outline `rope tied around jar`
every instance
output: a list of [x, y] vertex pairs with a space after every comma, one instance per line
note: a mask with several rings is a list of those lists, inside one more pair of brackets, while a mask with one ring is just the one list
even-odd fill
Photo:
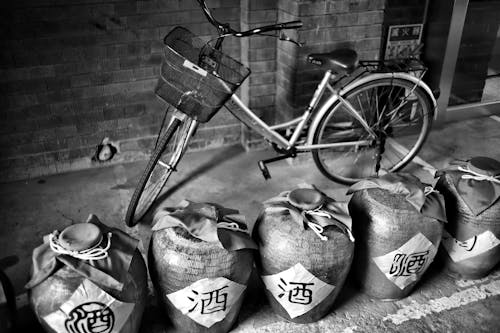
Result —
[[498, 184], [500, 184], [500, 175], [498, 176], [492, 176], [476, 172], [472, 170], [466, 166], [458, 166], [458, 170], [466, 174], [461, 175], [461, 179], [467, 180], [467, 179], [479, 181], [487, 181], [492, 182]]
[[58, 254], [68, 255], [75, 258], [83, 260], [97, 260], [104, 259], [108, 257], [108, 251], [111, 246], [111, 240], [112, 234], [111, 232], [107, 233], [107, 245], [103, 248], [99, 246], [103, 239], [103, 235], [98, 243], [94, 246], [90, 248], [83, 250], [79, 251], [69, 250], [65, 248], [60, 244], [59, 239], [59, 231], [55, 231], [49, 235], [49, 243], [51, 250]]
[[348, 236], [351, 241], [354, 242], [354, 238], [348, 225], [350, 225], [350, 218], [347, 208], [347, 204], [335, 202], [324, 194], [312, 186], [308, 185], [307, 187], [300, 187], [290, 191], [283, 192], [277, 196], [267, 200], [264, 203], [264, 213], [289, 214], [292, 220], [302, 225], [304, 229], [310, 229], [319, 238], [323, 241], [327, 241], [330, 239], [324, 234], [326, 226], [335, 226]]
[[436, 190], [431, 186], [425, 186], [424, 191], [424, 196], [427, 196], [431, 194], [432, 193], [438, 193], [440, 192]]
[[[325, 210], [323, 210], [323, 205], [322, 205], [312, 210], [304, 210], [301, 214], [304, 220], [308, 226], [321, 240], [326, 241], [328, 240], [328, 237], [322, 234], [324, 232], [324, 228], [319, 224], [312, 221], [307, 216], [315, 216], [327, 218], [332, 220], [336, 220], [334, 216]], [[346, 228], [340, 228], [345, 232], [346, 232], [350, 240], [354, 243], [354, 238], [349, 228], [345, 227]], [[335, 225], [340, 227], [340, 225], [335, 222], [334, 226]]]
[[220, 221], [222, 222], [217, 222], [217, 227], [220, 228], [227, 229], [233, 231], [240, 231], [238, 232], [248, 233], [247, 229], [241, 227], [238, 223], [234, 222], [228, 222]]
[[327, 241], [328, 237], [322, 234], [324, 232], [324, 228], [320, 225], [316, 223], [311, 221], [308, 217], [308, 215], [315, 216], [319, 216], [328, 218], [332, 218], [331, 215], [324, 211], [321, 211], [317, 209], [313, 210], [305, 210], [301, 212], [301, 214], [308, 227], [323, 241]]

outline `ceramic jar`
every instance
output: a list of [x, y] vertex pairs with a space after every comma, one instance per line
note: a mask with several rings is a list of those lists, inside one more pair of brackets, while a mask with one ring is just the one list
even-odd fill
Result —
[[311, 188], [299, 188], [285, 192], [265, 202], [265, 207], [255, 225], [253, 235], [259, 247], [259, 254], [256, 260], [257, 268], [265, 286], [265, 292], [274, 312], [286, 320], [298, 323], [309, 323], [319, 320], [330, 312], [349, 272], [354, 252], [354, 241], [350, 229], [351, 220], [348, 214], [346, 203], [338, 203], [313, 187]]
[[487, 275], [500, 260], [500, 162], [487, 157], [475, 157], [466, 162], [456, 162], [455, 165], [439, 172], [440, 177], [435, 187], [443, 194], [446, 204], [446, 209], [449, 222], [446, 226], [442, 244], [442, 256], [449, 272], [453, 275], [458, 275], [464, 278], [478, 279]]
[[365, 180], [355, 184], [349, 190], [353, 195], [349, 203], [349, 209], [353, 222], [353, 231], [357, 241], [354, 263], [355, 271], [354, 275], [362, 290], [372, 297], [389, 300], [402, 298], [410, 293], [434, 259], [442, 236], [443, 224], [446, 220], [443, 197], [430, 187], [426, 187], [414, 176], [402, 174], [388, 174], [380, 178]]
[[151, 277], [159, 300], [166, 314], [177, 331], [188, 332], [228, 332], [237, 320], [253, 265], [253, 250], [257, 248], [249, 235], [243, 218], [237, 211], [209, 204], [184, 201], [177, 207], [160, 211], [155, 214], [153, 231], [148, 258]]
[[137, 248], [138, 241], [119, 230], [108, 227], [100, 222], [95, 216], [91, 215], [87, 223], [74, 224], [66, 228], [61, 232], [55, 232], [45, 237], [44, 244], [34, 250], [33, 257], [32, 277], [28, 285], [30, 302], [39, 321], [47, 332], [68, 332], [81, 333], [94, 332], [107, 333], [111, 332], [130, 333], [138, 333], [147, 297], [147, 274], [145, 264], [141, 254]]

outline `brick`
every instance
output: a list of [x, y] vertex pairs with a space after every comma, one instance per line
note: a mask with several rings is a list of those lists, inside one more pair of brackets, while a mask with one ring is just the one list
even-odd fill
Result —
[[252, 72], [256, 73], [265, 72], [272, 72], [276, 70], [276, 62], [274, 61], [260, 61], [256, 62], [253, 62], [251, 68]]
[[[353, 1], [351, 0], [349, 3], [349, 10], [350, 12], [355, 11], [367, 11], [371, 10], [384, 9], [385, 1], [386, 0], [359, 0]], [[413, 1], [406, 1], [405, 4], [408, 5], [412, 6], [411, 3]], [[416, 1], [417, 6], [419, 1]]]
[[[282, 51], [290, 55], [291, 56], [296, 56], [300, 48], [296, 45], [290, 42], [280, 41], [277, 43], [278, 51], [278, 52]], [[298, 37], [294, 37], [295, 40], [299, 40], [299, 38]]]
[[273, 71], [268, 73], [256, 73], [250, 76], [249, 80], [250, 82], [250, 86], [254, 85], [267, 84], [271, 84], [275, 83], [276, 79], [276, 75]]
[[137, 104], [133, 105], [130, 105], [126, 106], [123, 110], [123, 115], [125, 118], [141, 116], [145, 114], [146, 108], [144, 104]]
[[365, 25], [380, 24], [383, 22], [383, 11], [372, 11], [370, 12], [360, 13], [358, 17], [358, 19], [357, 24], [361, 25]]
[[13, 69], [10, 68], [2, 70], [1, 69], [0, 82], [18, 81], [23, 80], [30, 79], [30, 73], [28, 69], [29, 68], [17, 68]]
[[254, 61], [258, 61], [271, 60], [276, 59], [276, 50], [273, 48], [268, 48], [266, 49], [251, 49], [249, 53], [249, 59], [252, 63]]
[[15, 66], [17, 67], [36, 66], [41, 64], [39, 59], [37, 55], [33, 53], [26, 53], [22, 54], [17, 54], [13, 55]]
[[51, 115], [71, 114], [74, 114], [75, 108], [74, 110], [74, 105], [71, 104], [71, 102], [62, 102], [58, 103], [53, 103], [49, 105], [48, 106]]
[[261, 23], [263, 24], [267, 23], [271, 24], [275, 22], [276, 22], [277, 16], [277, 15], [276, 11], [272, 10], [255, 10], [257, 11], [253, 11], [249, 12], [249, 22], [251, 22], [251, 24]]
[[50, 91], [55, 90], [59, 90], [71, 88], [72, 84], [71, 78], [67, 77], [62, 77], [58, 76], [60, 77], [55, 77], [45, 78], [44, 81], [44, 85], [46, 86], [46, 90]]
[[26, 69], [29, 70], [29, 78], [33, 79], [40, 78], [54, 77], [55, 75], [55, 70], [54, 66], [40, 66], [29, 68]]
[[372, 50], [376, 50], [380, 49], [380, 46], [381, 42], [380, 38], [373, 38], [369, 39], [357, 40], [355, 44], [355, 49], [358, 50], [363, 51]]
[[249, 44], [251, 49], [258, 48], [271, 48], [275, 47], [277, 43], [277, 39], [274, 37], [260, 37], [258, 38], [253, 38], [249, 39]]
[[133, 68], [133, 69], [122, 70], [105, 73], [109, 76], [109, 78], [108, 82], [102, 84], [116, 83], [121, 82], [128, 82], [135, 79], [139, 79], [143, 77], [137, 77], [135, 74], [138, 69]]
[[49, 106], [45, 105], [36, 105], [24, 108], [23, 108], [20, 112], [21, 117], [28, 118], [44, 117], [50, 114], [50, 110]]
[[308, 16], [321, 15], [343, 13], [348, 12], [349, 9], [348, 2], [349, 1], [343, 0], [339, 1], [319, 1], [303, 3], [299, 3], [299, 12], [301, 16]]
[[271, 9], [275, 9], [277, 6], [276, 1], [270, 0], [250, 0], [248, 1], [249, 5], [249, 9], [253, 11], [256, 10]]
[[275, 96], [273, 95], [271, 96], [261, 96], [257, 98], [253, 98], [250, 100], [249, 107], [252, 108], [256, 108], [261, 107], [274, 105], [275, 101]]
[[90, 154], [83, 148], [77, 148], [69, 150], [68, 155], [68, 159], [71, 160], [75, 160], [82, 157], [89, 156], [90, 158]]
[[203, 23], [199, 23], [190, 25], [189, 30], [190, 31], [197, 36], [205, 36], [209, 35], [212, 36], [216, 36], [217, 34], [217, 30], [211, 23], [207, 22], [201, 22]]
[[382, 26], [380, 25], [368, 25], [366, 26], [358, 26], [348, 27], [347, 30], [347, 35], [351, 40], [355, 40], [359, 39], [377, 37], [381, 37], [382, 33]]
[[336, 15], [322, 15], [318, 16], [313, 16], [300, 18], [303, 23], [301, 30], [315, 29], [318, 28], [333, 27], [337, 26], [338, 22], [338, 16]]
[[64, 115], [60, 115], [52, 116], [46, 118], [42, 118], [38, 119], [37, 124], [39, 129], [41, 129], [53, 127], [60, 127], [71, 126], [75, 124], [77, 120], [77, 116], [73, 114], [68, 114]]
[[283, 65], [291, 68], [292, 69], [296, 68], [297, 61], [297, 57], [292, 54], [285, 52], [280, 51], [279, 53], [278, 51], [278, 63], [281, 65]]
[[366, 15], [366, 13], [344, 13], [346, 14], [341, 14], [337, 16], [337, 25], [340, 26], [350, 26], [357, 25], [358, 23], [358, 17]]
[[260, 84], [262, 85], [258, 85], [252, 86], [250, 88], [250, 93], [251, 99], [255, 97], [264, 96], [274, 96], [274, 95], [276, 91], [276, 86], [273, 84], [266, 84], [268, 85]]
[[[213, 8], [212, 11], [213, 15], [217, 18], [219, 18], [223, 22], [229, 21], [240, 18], [240, 10], [239, 6], [237, 7], [227, 7]], [[202, 11], [199, 7], [196, 7], [196, 9], [194, 12], [196, 15], [196, 17], [200, 17], [203, 19], [200, 21], [191, 19], [187, 21], [190, 22], [206, 22], [206, 19]]]
[[[160, 9], [178, 9], [178, 6], [172, 6], [172, 4], [177, 4], [177, 2], [175, 1], [164, 1], [161, 3], [157, 1], [136, 1], [136, 12], [139, 13], [152, 13], [159, 12]], [[166, 5], [171, 5], [168, 7], [164, 6]]]
[[283, 0], [278, 0], [278, 8], [279, 12], [284, 12], [297, 17], [299, 16], [299, 4], [297, 1]]
[[105, 120], [118, 119], [124, 116], [124, 108], [122, 107], [113, 107], [109, 108], [105, 107], [103, 110], [103, 116]]
[[[180, 10], [183, 2], [185, 2], [185, 1], [165, 0], [158, 0], [158, 5], [159, 9], [163, 11], [170, 12]], [[188, 5], [191, 5], [191, 9], [194, 9], [195, 4], [184, 4], [184, 8], [188, 8]]]

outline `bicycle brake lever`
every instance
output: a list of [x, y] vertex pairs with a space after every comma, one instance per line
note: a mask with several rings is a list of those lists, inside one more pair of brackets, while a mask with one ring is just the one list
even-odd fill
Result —
[[300, 47], [304, 46], [304, 43], [299, 42], [292, 39], [284, 34], [284, 32], [281, 32], [279, 38], [281, 40], [291, 42], [296, 45]]

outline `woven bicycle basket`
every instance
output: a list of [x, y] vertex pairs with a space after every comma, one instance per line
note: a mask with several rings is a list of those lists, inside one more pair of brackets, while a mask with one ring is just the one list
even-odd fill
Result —
[[161, 210], [156, 213], [148, 259], [151, 278], [161, 304], [176, 330], [186, 332], [228, 332], [236, 321], [243, 301], [245, 289], [251, 274], [253, 262], [253, 251], [256, 247], [248, 234], [242, 230], [238, 231], [222, 228], [231, 219], [233, 226], [246, 227], [236, 215], [226, 214], [226, 209], [222, 209], [211, 204], [203, 204], [184, 201], [179, 207], [167, 210]]
[[[500, 175], [500, 162], [486, 157], [475, 157], [467, 162], [459, 163], [439, 172], [440, 176], [436, 186], [445, 198], [447, 214], [449, 222], [446, 227], [446, 231], [442, 243], [441, 254], [445, 261], [446, 266], [451, 275], [457, 275], [467, 278], [477, 279], [486, 276], [500, 261], [500, 183], [489, 180], [485, 177], [494, 177]], [[474, 178], [478, 175], [485, 175], [480, 179]]]
[[389, 300], [402, 298], [409, 294], [433, 260], [440, 243], [445, 218], [444, 202], [440, 194], [433, 191], [426, 195], [423, 186], [415, 176], [402, 174], [389, 174], [377, 179], [362, 181], [352, 186], [349, 191], [353, 195], [349, 203], [349, 211], [353, 220], [353, 231], [357, 241], [354, 260], [354, 269], [355, 277], [363, 291], [372, 297]]
[[250, 73], [249, 69], [237, 61], [206, 43], [186, 29], [181, 27], [175, 27], [164, 39], [165, 45], [160, 75], [155, 91], [156, 95], [182, 112], [201, 122], [208, 122], [225, 103]]

